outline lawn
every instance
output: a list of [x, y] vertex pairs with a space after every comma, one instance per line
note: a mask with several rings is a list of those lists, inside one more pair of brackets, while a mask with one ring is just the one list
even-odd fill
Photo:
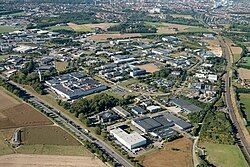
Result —
[[241, 93], [240, 96], [240, 101], [243, 105], [243, 110], [246, 112], [247, 116], [249, 122], [250, 120], [250, 94], [245, 93]]
[[207, 157], [208, 161], [212, 163], [214, 165], [220, 167], [247, 167], [248, 165], [241, 151], [238, 146], [234, 145], [213, 144], [210, 143], [203, 143], [202, 146], [204, 146], [206, 149], [207, 153]]
[[22, 101], [14, 96], [13, 94], [5, 90], [4, 88], [0, 87], [0, 110], [9, 109], [7, 108], [13, 107], [17, 105], [22, 103]]
[[65, 70], [66, 70], [67, 66], [68, 66], [68, 62], [58, 62], [58, 60], [55, 64], [57, 71], [61, 72]]
[[11, 32], [17, 30], [12, 26], [0, 26], [0, 35], [2, 33]]

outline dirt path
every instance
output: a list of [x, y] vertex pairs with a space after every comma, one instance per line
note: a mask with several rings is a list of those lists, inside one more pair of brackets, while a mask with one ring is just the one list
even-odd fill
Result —
[[97, 158], [91, 157], [72, 156], [42, 155], [35, 155], [15, 154], [10, 154], [12, 155], [8, 155], [0, 156], [0, 166], [9, 167], [59, 167], [105, 167], [106, 165]]

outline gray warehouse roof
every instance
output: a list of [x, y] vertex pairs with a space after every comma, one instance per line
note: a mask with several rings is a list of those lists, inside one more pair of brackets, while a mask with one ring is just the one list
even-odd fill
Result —
[[158, 122], [163, 126], [168, 127], [174, 126], [174, 122], [172, 121], [167, 120], [166, 117], [162, 116], [164, 115], [160, 115], [152, 118], [154, 119], [154, 120]]
[[180, 107], [189, 112], [198, 112], [202, 110], [203, 109], [193, 104], [189, 103], [189, 102], [184, 100], [180, 98], [176, 98], [176, 99], [171, 100], [172, 103]]
[[176, 116], [170, 113], [166, 113], [168, 114], [165, 114], [166, 118], [170, 121], [173, 121], [174, 123], [175, 124], [182, 128], [183, 129], [188, 129], [192, 127], [192, 125], [191, 124]]
[[161, 124], [153, 119], [148, 117], [143, 117], [145, 118], [139, 118], [132, 120], [139, 125], [147, 131], [150, 131], [158, 127], [162, 126]]

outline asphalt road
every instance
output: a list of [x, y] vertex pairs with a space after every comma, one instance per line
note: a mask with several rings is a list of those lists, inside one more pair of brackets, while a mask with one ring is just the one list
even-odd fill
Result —
[[[8, 83], [14, 85], [23, 91], [27, 93], [25, 94], [28, 95], [28, 101], [36, 105], [37, 108], [43, 109], [44, 112], [50, 117], [57, 118], [55, 119], [66, 127], [72, 132], [80, 139], [86, 140], [90, 142], [94, 143], [97, 145], [114, 159], [121, 165], [125, 167], [133, 167], [133, 165], [117, 153], [107, 144], [104, 141], [98, 140], [89, 134], [86, 129], [85, 129], [80, 125], [79, 125], [72, 119], [66, 115], [47, 104], [44, 104], [42, 100], [28, 93], [23, 87], [16, 83], [10, 80], [9, 79]], [[8, 79], [1, 75], [0, 76], [1, 78], [6, 79]]]
[[250, 148], [244, 134], [238, 121], [237, 120], [233, 106], [230, 90], [232, 85], [232, 72], [230, 72], [230, 70], [232, 67], [232, 61], [230, 56], [231, 54], [229, 49], [227, 45], [223, 39], [220, 39], [220, 41], [223, 52], [224, 57], [227, 59], [227, 66], [226, 70], [227, 70], [225, 82], [225, 89], [226, 93], [225, 94], [226, 98], [226, 102], [230, 118], [232, 122], [237, 130], [238, 133], [237, 136], [239, 140], [238, 139], [238, 144], [242, 151], [249, 165], [250, 163]]

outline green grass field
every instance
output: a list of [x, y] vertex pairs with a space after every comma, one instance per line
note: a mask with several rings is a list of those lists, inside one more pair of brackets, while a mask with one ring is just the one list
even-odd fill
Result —
[[186, 28], [185, 31], [188, 32], [210, 32], [212, 31], [208, 29], [203, 27], [199, 27], [191, 26], [193, 27]]
[[[210, 32], [212, 31], [208, 29], [203, 27], [193, 26], [177, 24], [166, 23], [162, 22], [145, 22], [146, 25], [154, 26], [158, 29], [157, 33], [160, 34], [165, 34], [172, 33], [177, 32], [175, 33], [186, 32]], [[177, 28], [179, 30], [177, 31], [173, 31], [173, 28]]]
[[16, 30], [17, 29], [11, 26], [0, 26], [0, 35], [2, 33], [11, 32]]
[[250, 57], [244, 57], [244, 61], [245, 59], [246, 61], [247, 62], [242, 65], [250, 66]]
[[50, 32], [51, 31], [62, 30], [72, 30], [73, 32], [73, 29], [68, 26], [53, 26], [49, 27]]
[[126, 87], [133, 84], [138, 83], [139, 83], [139, 80], [137, 79], [132, 78], [127, 80], [126, 80], [119, 83], [119, 85], [124, 86], [122, 87]]
[[209, 162], [218, 167], [248, 167], [248, 165], [241, 151], [238, 146], [234, 145], [213, 144], [211, 144], [213, 143], [205, 143], [201, 145], [206, 148], [207, 154], [207, 158]]
[[240, 101], [243, 105], [243, 109], [246, 113], [248, 117], [248, 122], [250, 119], [250, 94], [245, 93], [241, 93], [240, 96]]

